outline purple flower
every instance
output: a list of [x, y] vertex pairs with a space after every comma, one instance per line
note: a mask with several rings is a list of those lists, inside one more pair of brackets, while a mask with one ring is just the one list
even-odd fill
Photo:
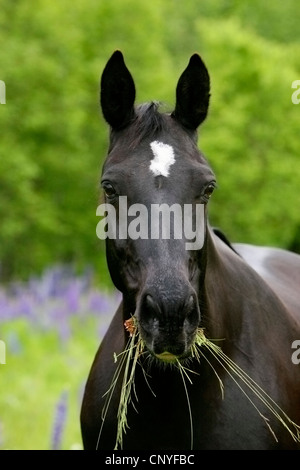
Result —
[[74, 280], [68, 287], [65, 294], [65, 299], [69, 313], [75, 313], [79, 310], [81, 292], [80, 288], [80, 284]]
[[26, 282], [14, 282], [7, 286], [0, 288], [0, 323], [16, 319], [25, 319], [35, 328], [43, 331], [56, 330], [63, 342], [69, 339], [72, 333], [72, 322], [74, 317], [84, 322], [88, 316], [96, 316], [99, 320], [100, 339], [102, 338], [115, 311], [120, 300], [120, 296], [104, 292], [96, 288], [93, 284], [93, 271], [89, 268], [81, 275], [76, 274], [72, 267], [58, 265], [48, 269], [39, 277], [32, 277]]
[[66, 423], [67, 412], [68, 398], [68, 392], [63, 391], [56, 405], [54, 420], [52, 431], [50, 450], [61, 450], [62, 446], [62, 438], [64, 430]]
[[97, 313], [102, 313], [108, 310], [109, 303], [107, 299], [104, 295], [99, 292], [95, 291], [92, 291], [89, 297], [89, 302], [87, 307], [89, 311], [91, 311]]

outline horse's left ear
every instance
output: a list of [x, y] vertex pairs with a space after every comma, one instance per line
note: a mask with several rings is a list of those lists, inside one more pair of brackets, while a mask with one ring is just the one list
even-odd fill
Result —
[[203, 122], [206, 117], [208, 110], [210, 94], [210, 81], [207, 69], [204, 63], [198, 54], [194, 54], [190, 59], [189, 64], [180, 77], [176, 89], [176, 106], [173, 115], [181, 124], [190, 129], [194, 130]]
[[124, 127], [129, 124], [134, 115], [135, 87], [133, 79], [124, 61], [123, 54], [118, 50], [113, 53], [113, 54], [107, 63], [103, 71], [101, 79], [101, 94], [100, 98], [103, 115], [107, 122], [115, 129], [119, 129]]

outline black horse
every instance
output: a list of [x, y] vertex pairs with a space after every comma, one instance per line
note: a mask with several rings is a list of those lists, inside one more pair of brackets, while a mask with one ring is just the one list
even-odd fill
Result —
[[[299, 444], [268, 408], [262, 409], [255, 395], [250, 401], [212, 355], [198, 361], [190, 354], [197, 330], [201, 326], [208, 338], [222, 339], [219, 344], [226, 355], [243, 369], [285, 412], [294, 423], [300, 424], [300, 366], [292, 362], [293, 343], [300, 338], [300, 256], [284, 250], [238, 244], [232, 246], [225, 238], [210, 227], [207, 218], [207, 204], [216, 184], [216, 177], [197, 146], [197, 128], [207, 115], [210, 93], [209, 73], [199, 55], [193, 55], [177, 84], [175, 110], [171, 113], [160, 112], [156, 102], [135, 106], [135, 84], [120, 51], [116, 51], [105, 66], [101, 83], [101, 104], [104, 117], [111, 127], [109, 152], [103, 168], [102, 183], [106, 200], [116, 211], [118, 225], [120, 221], [120, 196], [126, 196], [128, 206], [140, 202], [149, 212], [153, 204], [190, 205], [192, 222], [196, 226], [196, 204], [204, 208], [200, 225], [204, 240], [198, 249], [186, 249], [189, 241], [183, 232], [183, 237], [110, 237], [106, 239], [107, 262], [113, 282], [122, 294], [122, 301], [100, 346], [87, 381], [81, 414], [82, 437], [85, 449], [113, 449], [116, 441], [118, 409], [124, 368], [120, 373], [103, 418], [103, 411], [117, 365], [113, 359], [125, 349], [130, 333], [123, 324], [134, 315], [145, 348], [136, 365], [133, 396], [127, 412], [128, 429], [123, 438], [123, 448], [132, 450], [233, 449], [299, 449]], [[186, 364], [191, 380], [182, 380], [177, 363]], [[220, 389], [219, 378], [224, 384], [224, 397]]]

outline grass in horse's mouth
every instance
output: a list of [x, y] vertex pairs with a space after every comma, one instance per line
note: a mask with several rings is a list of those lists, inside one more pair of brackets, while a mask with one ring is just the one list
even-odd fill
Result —
[[[223, 352], [221, 347], [216, 344], [205, 336], [203, 328], [198, 328], [194, 342], [191, 349], [191, 357], [200, 362], [201, 357], [205, 359], [214, 372], [219, 382], [222, 395], [224, 399], [224, 387], [221, 379], [206, 353], [208, 352], [228, 374], [264, 421], [277, 442], [277, 438], [267, 418], [262, 413], [249, 395], [251, 391], [261, 402], [281, 423], [287, 430], [295, 442], [300, 442], [300, 426], [293, 422], [279, 406], [275, 402], [257, 383]], [[99, 443], [103, 426], [113, 393], [121, 373], [124, 368], [120, 399], [117, 416], [117, 432], [115, 446], [115, 450], [123, 448], [123, 436], [128, 428], [127, 417], [127, 410], [130, 403], [135, 407], [132, 398], [132, 392], [137, 399], [134, 380], [136, 367], [142, 354], [146, 352], [144, 342], [139, 334], [138, 323], [134, 316], [124, 323], [125, 328], [130, 334], [128, 342], [124, 351], [118, 355], [115, 354], [114, 358], [118, 365], [114, 375], [112, 383], [109, 389], [106, 393], [106, 402], [102, 412], [102, 422], [98, 437], [97, 448]], [[197, 373], [187, 367], [188, 362], [177, 359], [171, 362], [165, 361], [162, 364], [177, 368], [181, 375], [189, 409], [191, 442], [191, 450], [193, 447], [193, 426], [192, 413], [186, 384], [186, 380], [192, 383], [189, 373]], [[146, 373], [141, 365], [145, 379], [148, 384], [151, 391], [155, 395], [148, 382]]]

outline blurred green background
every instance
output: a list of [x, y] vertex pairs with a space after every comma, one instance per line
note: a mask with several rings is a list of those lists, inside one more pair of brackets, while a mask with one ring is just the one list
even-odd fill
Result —
[[0, 0], [0, 79], [6, 83], [6, 104], [0, 104], [0, 340], [5, 342], [7, 350], [6, 364], [0, 364], [0, 449], [76, 449], [81, 447], [79, 413], [83, 389], [93, 357], [118, 302], [113, 292], [105, 261], [104, 243], [96, 238], [96, 209], [99, 199], [99, 181], [108, 141], [108, 129], [99, 110], [99, 79], [106, 62], [115, 49], [121, 49], [136, 82], [138, 102], [159, 100], [173, 107], [177, 81], [193, 52], [201, 53], [211, 75], [212, 95], [209, 115], [199, 132], [199, 145], [217, 175], [218, 187], [210, 203], [210, 222], [223, 230], [232, 241], [280, 246], [300, 252], [300, 167], [299, 163], [300, 147], [299, 131], [300, 105], [292, 104], [292, 82], [300, 79], [300, 52], [299, 3], [295, 0], [248, 0], [154, 0], [147, 2], [136, 0], [63, 0], [57, 3], [46, 0]]
[[95, 213], [99, 195], [99, 179], [102, 163], [106, 153], [108, 130], [99, 110], [99, 77], [107, 60], [116, 48], [121, 49], [136, 81], [138, 102], [154, 99], [173, 105], [177, 80], [193, 52], [199, 52], [211, 73], [212, 95], [209, 117], [200, 130], [199, 145], [217, 174], [219, 189], [215, 194], [210, 207], [210, 223], [223, 229], [231, 240], [280, 246], [299, 250], [300, 213], [299, 208], [300, 145], [299, 132], [300, 107], [291, 103], [291, 82], [300, 78], [299, 7], [296, 0], [279, 1], [191, 0], [154, 0], [147, 2], [132, 0], [77, 0], [60, 2], [13, 0], [2, 0], [0, 11], [0, 79], [6, 82], [6, 105], [0, 105], [1, 152], [0, 157], [0, 279], [25, 278], [56, 262], [73, 262], [79, 269], [89, 264], [95, 266], [101, 283], [109, 283], [104, 258], [104, 244], [97, 239], [95, 231], [97, 220]]

